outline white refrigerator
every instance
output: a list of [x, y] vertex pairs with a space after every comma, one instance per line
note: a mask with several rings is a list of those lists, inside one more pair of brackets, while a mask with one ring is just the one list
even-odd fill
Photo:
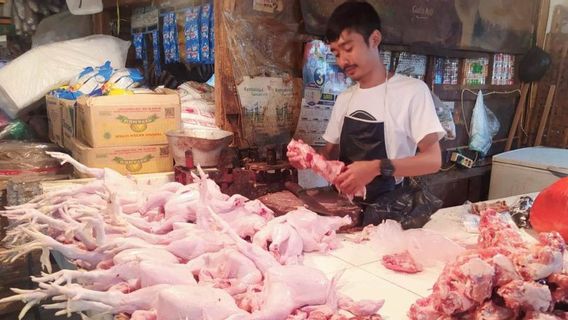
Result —
[[540, 191], [553, 183], [562, 177], [568, 176], [568, 150], [555, 148], [541, 147], [530, 147], [528, 148], [518, 149], [493, 156], [491, 179], [488, 199], [495, 199]]

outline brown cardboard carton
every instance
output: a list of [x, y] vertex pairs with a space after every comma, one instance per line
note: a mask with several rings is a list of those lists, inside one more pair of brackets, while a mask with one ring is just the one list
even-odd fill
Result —
[[50, 141], [60, 146], [63, 146], [63, 139], [62, 120], [61, 107], [57, 98], [47, 94], [46, 99], [46, 106], [48, 122], [48, 136]]
[[58, 98], [51, 95], [47, 95], [46, 100], [48, 119], [49, 129], [48, 134], [51, 141], [62, 147], [69, 149], [70, 140], [75, 134], [75, 110], [76, 100], [71, 100]]
[[89, 146], [97, 148], [115, 146], [134, 146], [167, 144], [166, 131], [178, 129], [181, 125], [180, 102], [178, 94], [170, 89], [160, 93], [127, 95], [119, 96], [80, 97], [76, 109], [76, 137]]
[[71, 140], [76, 137], [76, 119], [75, 115], [76, 111], [76, 100], [71, 100], [59, 99], [61, 108], [63, 139], [63, 147], [70, 150], [70, 145], [72, 144]]
[[127, 146], [113, 147], [91, 148], [85, 145], [76, 139], [71, 139], [71, 151], [74, 158], [83, 164], [89, 167], [102, 168], [110, 168], [122, 174], [141, 174], [173, 171], [173, 160], [168, 145]]

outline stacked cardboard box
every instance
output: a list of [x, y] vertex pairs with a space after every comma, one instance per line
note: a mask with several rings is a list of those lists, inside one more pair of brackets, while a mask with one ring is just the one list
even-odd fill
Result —
[[136, 174], [173, 171], [173, 165], [172, 156], [167, 143], [166, 131], [178, 129], [181, 125], [179, 96], [175, 91], [166, 90], [161, 92], [118, 96], [82, 97], [76, 101], [61, 99], [50, 96], [46, 98], [51, 140], [70, 151], [77, 160], [90, 167], [111, 168], [123, 174]]

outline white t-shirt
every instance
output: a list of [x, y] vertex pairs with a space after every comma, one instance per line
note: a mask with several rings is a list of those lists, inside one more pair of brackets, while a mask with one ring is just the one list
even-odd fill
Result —
[[339, 144], [343, 121], [345, 116], [351, 117], [361, 121], [370, 122], [384, 122], [385, 132], [385, 143], [388, 159], [399, 159], [414, 156], [417, 150], [417, 145], [427, 134], [436, 133], [439, 139], [445, 136], [445, 131], [441, 125], [437, 116], [431, 93], [424, 82], [410, 77], [396, 74], [385, 83], [371, 88], [361, 89], [358, 84], [351, 87], [339, 95], [334, 106], [331, 117], [324, 134], [323, 139], [332, 144]]

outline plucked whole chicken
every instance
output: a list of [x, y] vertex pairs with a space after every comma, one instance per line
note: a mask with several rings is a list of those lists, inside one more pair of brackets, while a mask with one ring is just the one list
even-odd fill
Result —
[[[57, 315], [79, 313], [90, 316], [100, 314], [118, 315], [136, 320], [220, 319], [242, 320], [315, 319], [377, 319], [384, 300], [354, 301], [338, 292], [337, 288], [341, 273], [330, 279], [320, 270], [302, 265], [303, 252], [326, 251], [337, 247], [336, 230], [350, 223], [350, 218], [322, 217], [302, 207], [277, 218], [261, 202], [238, 195], [228, 196], [202, 171], [194, 177], [197, 182], [188, 186], [173, 182], [158, 186], [144, 187], [112, 170], [85, 167], [66, 154], [50, 153], [55, 158], [73, 165], [78, 171], [93, 176], [95, 180], [87, 184], [46, 193], [25, 204], [8, 208], [2, 214], [9, 219], [10, 225], [3, 243], [7, 249], [0, 258], [9, 262], [32, 251], [42, 250], [41, 262], [46, 272], [32, 279], [37, 285], [36, 289], [13, 289], [15, 295], [0, 300], [0, 302], [21, 301], [27, 303], [19, 315], [21, 319], [31, 307], [39, 304], [48, 309], [55, 309]], [[65, 269], [53, 273], [49, 256], [51, 251], [57, 251], [76, 266], [76, 270]]]

